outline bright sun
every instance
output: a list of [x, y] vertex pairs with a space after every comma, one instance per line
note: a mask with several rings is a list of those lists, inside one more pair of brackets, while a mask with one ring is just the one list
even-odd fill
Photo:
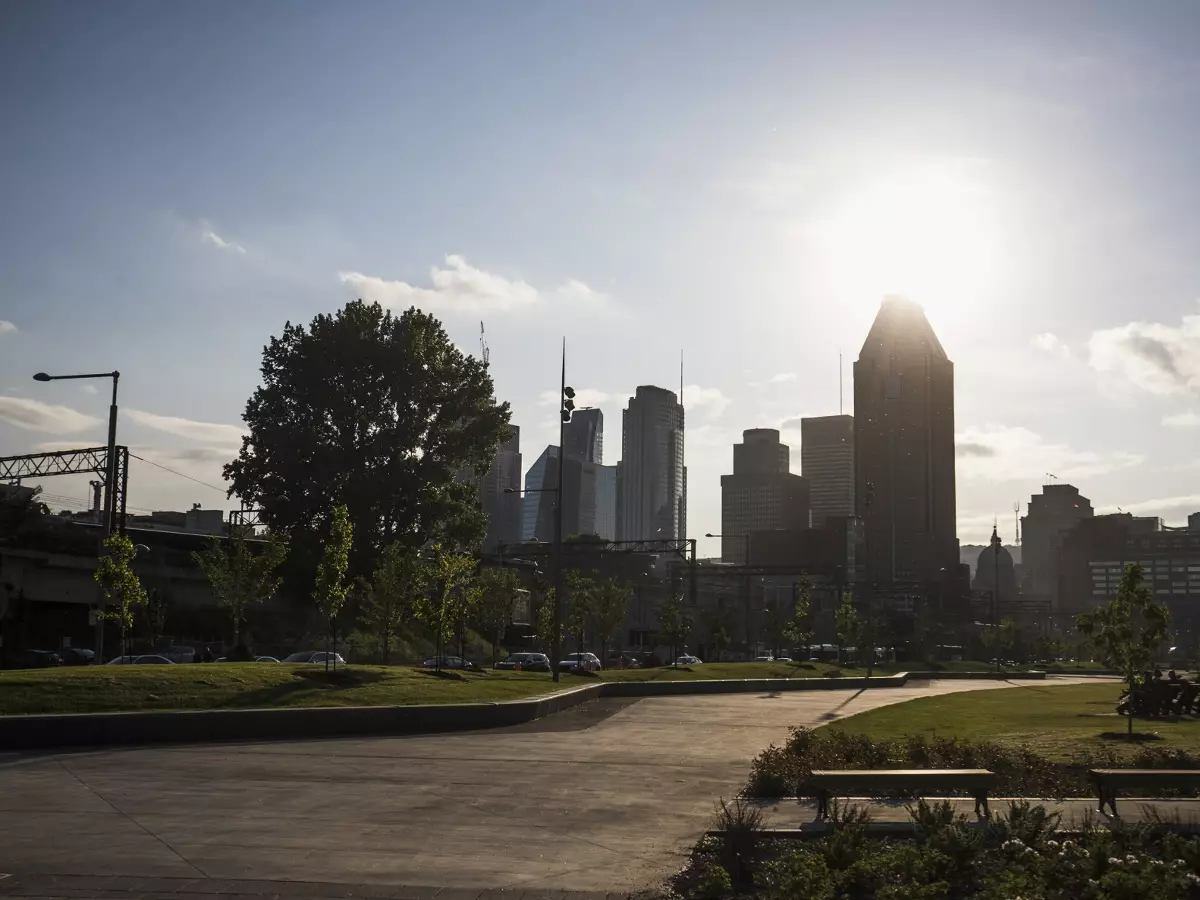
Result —
[[961, 167], [923, 169], [882, 179], [846, 196], [821, 230], [824, 259], [828, 268], [829, 287], [840, 301], [877, 303], [884, 294], [902, 294], [932, 310], [947, 313], [970, 304], [998, 273], [998, 229], [993, 192]]

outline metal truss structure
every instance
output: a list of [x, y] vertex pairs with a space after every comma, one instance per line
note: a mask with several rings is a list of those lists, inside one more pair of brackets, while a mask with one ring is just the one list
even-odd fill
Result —
[[239, 510], [231, 510], [229, 514], [229, 525], [231, 533], [235, 528], [244, 529], [248, 528], [252, 530], [258, 528], [266, 527], [266, 523], [263, 517], [263, 509], [251, 507], [244, 503]]
[[[108, 470], [108, 447], [94, 447], [79, 449], [6, 457], [0, 457], [0, 480], [18, 484], [25, 479], [74, 474], [95, 474], [102, 483], [106, 481]], [[112, 531], [125, 532], [126, 506], [129, 464], [129, 449], [124, 446], [116, 446], [115, 482], [112, 486]]]

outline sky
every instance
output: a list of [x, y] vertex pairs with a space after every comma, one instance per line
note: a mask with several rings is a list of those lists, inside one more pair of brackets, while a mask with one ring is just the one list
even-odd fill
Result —
[[[13, 0], [0, 9], [0, 456], [105, 443], [106, 382], [34, 382], [30, 374], [121, 370], [119, 441], [131, 446], [130, 508], [227, 507], [220, 467], [239, 447], [244, 403], [258, 383], [262, 346], [288, 322], [306, 322], [357, 297], [435, 313], [462, 349], [476, 353], [483, 321], [498, 398], [511, 402], [527, 467], [555, 438], [560, 341], [567, 340], [568, 383], [606, 414], [606, 463], [618, 459], [621, 409], [637, 384], [678, 388], [683, 352], [690, 534], [720, 530], [720, 484], [743, 428], [780, 427], [800, 471], [799, 417], [839, 411], [839, 352], [844, 358], [846, 412], [852, 412], [851, 368], [884, 293], [902, 293], [921, 303], [955, 367], [959, 539], [984, 541], [995, 517], [1011, 542], [1014, 512], [1050, 475], [1079, 486], [1101, 512], [1121, 509], [1180, 523], [1200, 506], [1200, 254], [1195, 148], [1200, 141], [1200, 6], [1192, 2], [825, 3], [581, 2], [60, 2]], [[45, 480], [53, 507], [85, 502], [86, 476]]]

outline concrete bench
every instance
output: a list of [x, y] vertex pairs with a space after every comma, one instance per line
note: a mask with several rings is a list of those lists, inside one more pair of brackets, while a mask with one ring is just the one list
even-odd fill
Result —
[[880, 794], [926, 797], [938, 791], [964, 791], [975, 797], [975, 815], [989, 816], [988, 793], [994, 784], [996, 776], [987, 769], [922, 769], [918, 770], [814, 770], [807, 780], [808, 786], [815, 791], [818, 803], [818, 819], [828, 819], [828, 803], [830, 796], [853, 796], [861, 792], [869, 796]]
[[1143, 788], [1154, 789], [1165, 789], [1200, 788], [1200, 770], [1154, 769], [1091, 769], [1088, 774], [1096, 786], [1099, 798], [1099, 812], [1104, 813], [1107, 804], [1113, 817], [1117, 817], [1116, 800], [1118, 790]]

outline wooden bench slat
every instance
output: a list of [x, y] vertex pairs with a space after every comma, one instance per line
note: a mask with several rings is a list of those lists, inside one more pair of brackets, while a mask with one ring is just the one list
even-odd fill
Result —
[[807, 782], [817, 790], [819, 818], [828, 816], [828, 802], [831, 792], [842, 792], [854, 789], [911, 788], [926, 789], [936, 786], [969, 790], [975, 794], [977, 814], [981, 807], [987, 815], [987, 794], [997, 777], [988, 769], [877, 769], [873, 770], [812, 770]]
[[1122, 787], [1132, 787], [1156, 785], [1161, 786], [1188, 786], [1200, 783], [1200, 770], [1188, 769], [1091, 769], [1088, 775], [1095, 781], [1099, 795], [1099, 811], [1104, 814], [1106, 804], [1115, 818], [1118, 814], [1116, 807], [1116, 789]]

